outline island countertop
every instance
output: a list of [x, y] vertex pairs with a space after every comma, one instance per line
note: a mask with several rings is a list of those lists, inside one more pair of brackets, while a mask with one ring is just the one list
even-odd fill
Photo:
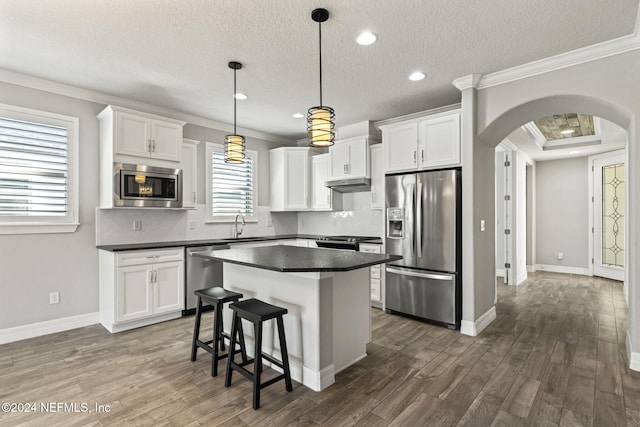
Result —
[[366, 253], [342, 250], [275, 245], [262, 247], [230, 249], [194, 253], [193, 256], [212, 259], [241, 265], [282, 272], [316, 272], [349, 271], [402, 259], [401, 256], [385, 254]]

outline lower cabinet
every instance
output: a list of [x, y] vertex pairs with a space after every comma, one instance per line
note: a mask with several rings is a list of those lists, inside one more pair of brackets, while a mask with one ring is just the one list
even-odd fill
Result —
[[138, 251], [110, 252], [101, 250], [99, 256], [100, 282], [100, 323], [111, 332], [117, 332], [180, 317], [184, 304], [184, 247], [176, 248]]
[[[380, 307], [382, 302], [382, 265], [376, 265], [370, 267], [370, 284], [372, 305], [375, 306]], [[360, 252], [381, 253], [381, 245], [377, 244], [366, 244], [360, 243]]]

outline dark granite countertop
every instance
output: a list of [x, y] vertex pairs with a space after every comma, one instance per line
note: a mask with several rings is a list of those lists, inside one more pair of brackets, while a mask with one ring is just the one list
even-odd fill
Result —
[[263, 269], [284, 272], [317, 272], [348, 271], [402, 259], [400, 255], [378, 254], [317, 248], [310, 248], [279, 245], [261, 247], [230, 249], [195, 253], [194, 256], [206, 258]]
[[[175, 247], [188, 247], [214, 245], [220, 245], [238, 243], [246, 243], [262, 241], [292, 239], [308, 239], [315, 240], [321, 237], [320, 235], [291, 234], [287, 235], [261, 236], [246, 237], [235, 239], [230, 238], [224, 239], [206, 239], [194, 240], [172, 241], [165, 241], [141, 243], [120, 244], [106, 245], [97, 245], [98, 249], [114, 252], [133, 250], [157, 249]], [[365, 243], [382, 244], [382, 239], [371, 241]]]

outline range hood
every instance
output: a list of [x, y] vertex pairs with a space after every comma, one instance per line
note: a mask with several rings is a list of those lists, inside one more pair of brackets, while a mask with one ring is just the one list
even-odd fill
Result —
[[350, 179], [346, 179], [332, 180], [326, 182], [325, 186], [330, 188], [338, 192], [344, 193], [363, 192], [371, 190], [371, 180], [368, 178], [354, 178]]

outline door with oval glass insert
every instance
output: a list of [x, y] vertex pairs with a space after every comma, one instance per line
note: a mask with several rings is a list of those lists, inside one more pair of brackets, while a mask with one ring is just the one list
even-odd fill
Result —
[[594, 210], [593, 214], [594, 222], [594, 255], [593, 266], [594, 275], [621, 281], [624, 281], [625, 258], [625, 229], [626, 219], [625, 215], [626, 197], [626, 168], [624, 152], [613, 156], [595, 159], [593, 165]]

